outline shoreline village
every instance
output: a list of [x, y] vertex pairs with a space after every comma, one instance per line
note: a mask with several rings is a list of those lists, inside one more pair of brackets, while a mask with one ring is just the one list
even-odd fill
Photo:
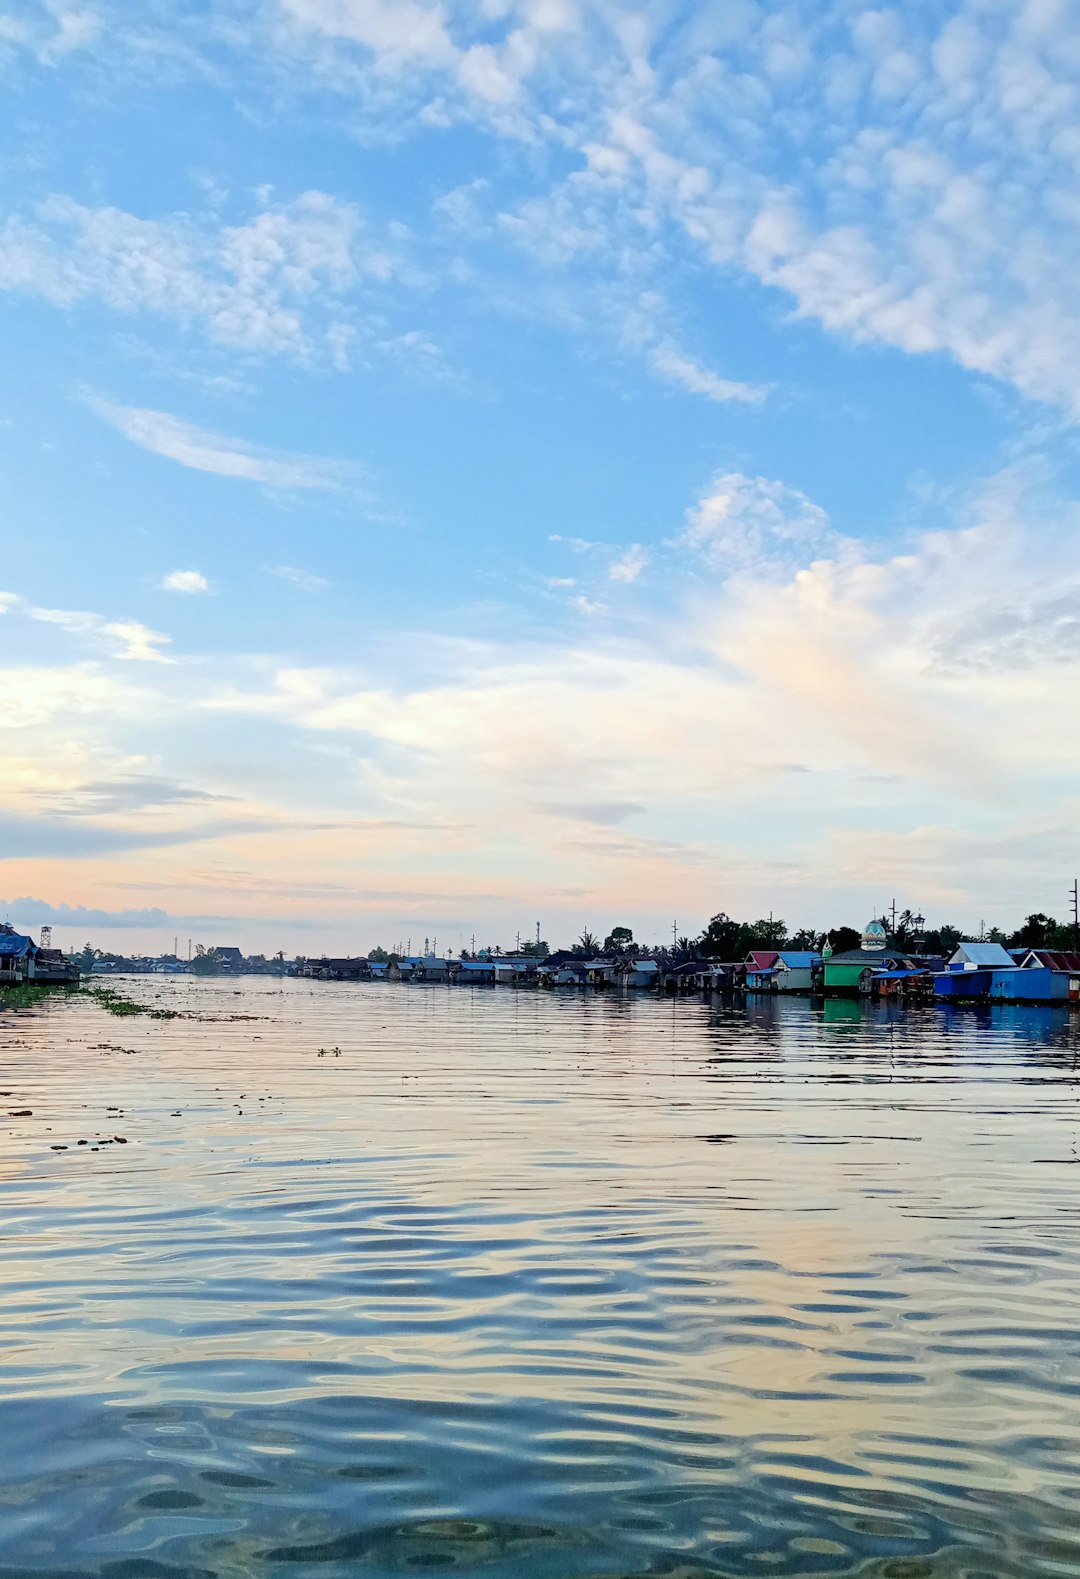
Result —
[[756, 923], [749, 929], [717, 916], [699, 940], [681, 939], [670, 949], [636, 946], [628, 928], [615, 928], [602, 945], [588, 932], [571, 948], [552, 950], [540, 940], [509, 953], [492, 948], [439, 955], [431, 943], [418, 953], [374, 949], [365, 955], [310, 958], [243, 954], [239, 947], [199, 947], [187, 961], [175, 953], [154, 958], [104, 955], [90, 947], [68, 955], [52, 945], [51, 930], [43, 927], [40, 941], [8, 924], [0, 924], [0, 988], [78, 985], [84, 978], [116, 975], [273, 976], [332, 982], [377, 982], [430, 986], [639, 992], [669, 995], [788, 996], [876, 999], [915, 1005], [934, 1003], [996, 1003], [1080, 1006], [1080, 948], [1046, 947], [1047, 934], [1072, 932], [1045, 917], [1032, 916], [1016, 936], [1037, 941], [972, 940], [948, 936], [952, 929], [926, 934], [884, 918], [869, 921], [860, 933], [841, 927], [810, 947], [811, 934], [800, 934], [792, 947], [779, 937], [771, 947], [752, 947], [739, 957], [715, 957], [726, 928], [743, 933], [783, 923]]

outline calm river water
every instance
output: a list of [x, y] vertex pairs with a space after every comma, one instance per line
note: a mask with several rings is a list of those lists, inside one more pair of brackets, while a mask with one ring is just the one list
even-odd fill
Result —
[[1080, 1017], [1063, 1010], [893, 1011], [799, 1001], [745, 1006], [478, 989], [134, 979], [124, 989], [186, 1017], [115, 1019], [85, 1000], [0, 1019], [0, 1102], [5, 1113], [0, 1281], [0, 1577], [365, 1579], [466, 1570], [488, 1579], [728, 1575], [1080, 1575]]

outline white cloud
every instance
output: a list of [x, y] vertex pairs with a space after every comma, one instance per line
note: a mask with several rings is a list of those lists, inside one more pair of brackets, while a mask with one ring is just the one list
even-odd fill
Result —
[[92, 208], [60, 195], [38, 204], [31, 216], [9, 215], [0, 225], [0, 291], [36, 296], [64, 308], [97, 301], [122, 314], [148, 313], [201, 329], [214, 341], [247, 352], [341, 359], [349, 335], [344, 299], [366, 284], [387, 283], [396, 273], [391, 251], [368, 238], [359, 209], [314, 190], [285, 205], [264, 208], [248, 224], [224, 225], [215, 212], [147, 220], [113, 207]]
[[176, 570], [163, 576], [160, 589], [185, 594], [204, 594], [210, 591], [209, 581], [201, 572]]
[[171, 638], [134, 620], [110, 620], [104, 616], [86, 611], [63, 610], [29, 606], [25, 611], [31, 619], [53, 625], [87, 637], [96, 645], [104, 647], [112, 657], [125, 661], [172, 664], [176, 661], [158, 650], [171, 642]]
[[648, 354], [648, 360], [654, 371], [667, 381], [680, 385], [689, 392], [703, 395], [712, 400], [720, 402], [732, 401], [756, 403], [764, 399], [767, 393], [764, 387], [726, 379], [700, 365], [668, 341], [652, 348]]
[[[484, 14], [456, 5], [406, 7], [399, 20], [368, 0], [290, 0], [290, 9], [324, 40], [351, 40], [371, 51], [382, 89], [389, 73], [400, 86], [399, 113], [447, 127], [463, 114], [479, 115], [510, 136], [549, 142], [561, 165], [568, 150], [579, 165], [554, 183], [541, 177], [499, 215], [496, 228], [536, 261], [626, 290], [666, 276], [686, 239], [723, 270], [739, 270], [788, 295], [798, 313], [842, 337], [887, 345], [914, 355], [939, 353], [1080, 417], [1080, 291], [1072, 264], [1080, 86], [1076, 79], [1080, 26], [1075, 6], [992, 5], [962, 0], [947, 17], [902, 7], [829, 12], [809, 0], [726, 18], [703, 16], [664, 28], [614, 7], [564, 8], [555, 24], [542, 26], [539, 10], [508, 3]], [[659, 328], [639, 348], [656, 375], [713, 400], [761, 400], [761, 386], [724, 377]], [[480, 224], [472, 187], [447, 198], [445, 215], [465, 231]]]
[[372, 51], [384, 67], [400, 69], [411, 62], [437, 66], [453, 64], [457, 54], [447, 30], [444, 8], [440, 5], [425, 5], [413, 0], [282, 0], [284, 11], [302, 26], [357, 43]]
[[118, 405], [93, 394], [85, 399], [94, 412], [138, 446], [191, 469], [260, 484], [272, 489], [333, 491], [357, 479], [360, 469], [352, 464], [312, 456], [285, 455], [247, 445], [242, 440], [211, 434], [165, 412]]
[[637, 581], [649, 562], [649, 553], [639, 544], [634, 544], [610, 566], [609, 575], [611, 580], [629, 584]]
[[263, 567], [266, 572], [291, 583], [301, 589], [310, 592], [322, 591], [330, 584], [327, 580], [297, 567], [285, 565]]
[[728, 472], [717, 474], [701, 499], [687, 512], [686, 527], [681, 542], [726, 576], [786, 575], [820, 557], [838, 552], [842, 544], [830, 527], [826, 513], [798, 489], [770, 479]]
[[31, 1], [22, 17], [0, 14], [0, 55], [5, 45], [17, 46], [30, 52], [43, 66], [55, 65], [76, 52], [90, 48], [103, 33], [103, 19], [93, 8], [67, 4], [62, 0], [43, 0], [36, 8]]
[[0, 615], [5, 614], [9, 608], [14, 607], [20, 601], [17, 595], [5, 592], [0, 592]]

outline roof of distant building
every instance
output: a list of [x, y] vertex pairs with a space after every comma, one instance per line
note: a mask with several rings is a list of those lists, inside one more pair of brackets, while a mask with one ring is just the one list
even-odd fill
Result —
[[35, 952], [36, 946], [31, 938], [13, 932], [0, 934], [0, 955], [11, 957], [22, 957], [27, 954]]

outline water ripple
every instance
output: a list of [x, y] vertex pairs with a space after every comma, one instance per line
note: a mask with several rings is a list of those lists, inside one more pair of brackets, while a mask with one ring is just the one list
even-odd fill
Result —
[[118, 1024], [86, 1001], [0, 1019], [4, 1215], [0, 1257], [0, 1579], [216, 1579], [417, 1575], [473, 1570], [489, 1579], [690, 1579], [757, 1574], [976, 1579], [1080, 1572], [1080, 1237], [1064, 1164], [1080, 1160], [1080, 1020], [1065, 1010], [899, 1010], [844, 1003], [713, 1004], [568, 994], [137, 978], [127, 990], [199, 1017]]

